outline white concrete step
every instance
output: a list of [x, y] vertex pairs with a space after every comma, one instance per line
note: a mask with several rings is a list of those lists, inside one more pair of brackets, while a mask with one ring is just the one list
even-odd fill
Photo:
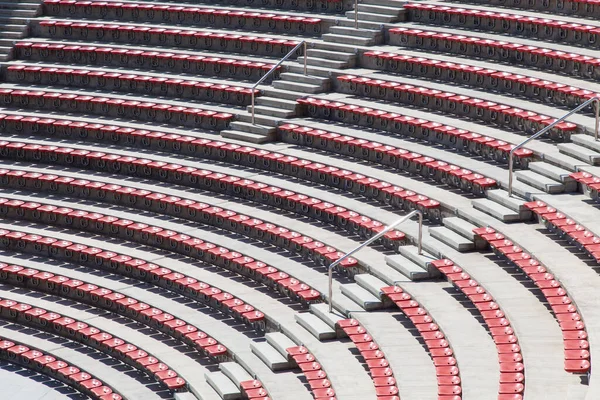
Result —
[[478, 227], [459, 217], [446, 217], [448, 218], [443, 218], [442, 222], [445, 227], [451, 230], [469, 240], [473, 241], [475, 236], [472, 230]]
[[433, 237], [460, 252], [466, 252], [470, 251], [474, 249], [474, 243], [470, 240], [452, 230], [445, 227], [429, 227], [429, 234]]
[[370, 4], [359, 4], [358, 6], [359, 16], [361, 12], [380, 14], [391, 16], [395, 16], [399, 18], [403, 13], [403, 10], [396, 7]]
[[331, 83], [329, 77], [317, 76], [311, 75], [307, 67], [307, 72], [306, 76], [302, 71], [301, 73], [285, 72], [280, 75], [283, 81], [288, 81], [297, 82], [310, 84], [314, 85], [318, 85], [324, 88], [328, 88]]
[[[255, 101], [255, 105], [262, 105], [272, 107], [276, 107], [282, 109], [286, 109], [291, 111], [295, 111], [298, 105], [298, 103], [294, 100], [288, 100], [274, 97], [264, 96], [259, 96]], [[299, 74], [290, 74], [286, 73], [281, 75], [292, 75], [296, 76]]]
[[[321, 58], [312, 57], [307, 59], [307, 63], [308, 65], [326, 68], [333, 69], [343, 69], [348, 68], [354, 66], [346, 62], [330, 60]], [[277, 81], [274, 82], [277, 83]]]
[[[275, 88], [289, 91], [298, 92], [300, 98], [301, 93], [313, 94], [322, 92], [322, 89], [320, 85], [317, 85], [306, 83], [279, 80], [274, 82], [273, 85]], [[315, 60], [310, 58], [309, 57], [308, 61]]]
[[244, 132], [240, 130], [224, 130], [219, 133], [224, 138], [233, 139], [242, 141], [250, 143], [259, 144], [270, 142], [275, 139], [269, 135], [257, 134], [259, 133]]
[[565, 186], [560, 182], [555, 180], [539, 174], [533, 171], [529, 171], [517, 171], [514, 175], [517, 180], [525, 183], [533, 187], [541, 190], [547, 193], [553, 194], [562, 193], [565, 191]]
[[561, 153], [565, 154], [591, 165], [600, 165], [600, 153], [585, 147], [579, 145], [575, 143], [561, 143], [557, 145], [557, 147]]
[[400, 246], [398, 251], [400, 254], [429, 272], [431, 276], [435, 276], [439, 274], [438, 270], [435, 268], [430, 266], [431, 262], [439, 259], [439, 256], [431, 254], [426, 251], [422, 249], [420, 254], [417, 246], [411, 245], [405, 246]]
[[[255, 105], [254, 109], [255, 111], [255, 115], [258, 114], [266, 116], [270, 116], [280, 118], [291, 118], [295, 116], [295, 111], [278, 108], [267, 106], [259, 105]], [[247, 111], [251, 113], [252, 109], [252, 106], [247, 106]]]
[[383, 305], [380, 299], [376, 297], [366, 289], [360, 286], [356, 283], [349, 284], [340, 285], [341, 292], [346, 296], [355, 302], [360, 306], [367, 311], [375, 310], [382, 308]]
[[[377, 13], [369, 12], [363, 12], [359, 10], [358, 15], [358, 19], [362, 21], [367, 21], [383, 23], [391, 23], [399, 21], [400, 19], [398, 16], [381, 14]], [[353, 19], [354, 17], [354, 11], [346, 11], [346, 17]]]
[[190, 392], [176, 392], [173, 397], [174, 399], [175, 400], [203, 400], [203, 398], [201, 396], [200, 399]]
[[[374, 38], [359, 37], [353, 36], [340, 35], [340, 34], [329, 33], [322, 35], [322, 39], [330, 42], [348, 44], [360, 46], [369, 46], [375, 44]], [[380, 16], [381, 20], [394, 19], [389, 17], [385, 16]], [[359, 12], [359, 19], [361, 15]]]
[[529, 162], [529, 168], [530, 170], [554, 180], [562, 183], [565, 188], [565, 192], [571, 192], [577, 190], [577, 183], [574, 179], [570, 177], [571, 171], [559, 167], [545, 162]]
[[331, 328], [328, 324], [317, 316], [313, 314], [309, 313], [302, 313], [294, 315], [296, 322], [310, 332], [314, 336], [319, 340], [324, 340], [333, 339], [337, 337], [335, 330]]
[[268, 343], [280, 353], [284, 358], [288, 358], [288, 354], [286, 349], [297, 346], [297, 344], [291, 340], [288, 336], [281, 332], [272, 332], [264, 334]]
[[380, 300], [381, 300], [382, 296], [381, 288], [389, 286], [387, 283], [371, 274], [357, 274], [354, 278], [358, 284], [369, 292], [374, 296]]
[[391, 267], [398, 271], [408, 278], [413, 281], [422, 280], [431, 278], [431, 277], [427, 270], [401, 255], [392, 255], [385, 257], [386, 264]]
[[208, 383], [219, 395], [223, 400], [231, 400], [240, 399], [242, 396], [240, 389], [226, 376], [221, 372], [212, 372], [208, 373], [205, 373], [205, 377]]
[[598, 141], [595, 140], [594, 136], [582, 134], [578, 134], [574, 135], [571, 135], [571, 141], [576, 144], [583, 147], [593, 150], [600, 153], [600, 140]]
[[524, 205], [526, 201], [518, 197], [514, 193], [512, 197], [508, 195], [508, 191], [498, 189], [496, 190], [491, 190], [487, 191], [487, 198], [505, 207], [518, 213], [522, 220], [527, 220], [531, 219], [531, 212]]
[[302, 96], [301, 94], [288, 90], [278, 89], [271, 87], [263, 89], [264, 95], [270, 97], [293, 101], [296, 102], [296, 100]]
[[[329, 311], [329, 305], [325, 303], [319, 303], [317, 304], [311, 304], [309, 308], [311, 312], [322, 320], [331, 328], [335, 330], [336, 324], [341, 320], [346, 319], [346, 317], [338, 311], [333, 308], [331, 314]], [[341, 337], [345, 337], [344, 333]], [[339, 332], [338, 333], [338, 337], [340, 337]]]
[[306, 52], [309, 57], [325, 58], [333, 60], [342, 61], [349, 61], [351, 57], [356, 57], [354, 54], [350, 53], [333, 51], [329, 50], [314, 49], [310, 49]]
[[[267, 126], [261, 125], [257, 123], [253, 124], [250, 122], [243, 122], [235, 121], [230, 124], [231, 130], [237, 130], [254, 134], [258, 135], [275, 137], [276, 132], [276, 128], [273, 126]], [[255, 114], [255, 120], [260, 116]]]
[[354, 26], [349, 27], [345, 26], [332, 26], [328, 32], [339, 35], [356, 36], [371, 38], [374, 38], [378, 36], [383, 36], [381, 29], [355, 29]]
[[[320, 77], [324, 77], [328, 78], [330, 75], [330, 69], [325, 67], [320, 67], [313, 65], [308, 65], [307, 69], [310, 76]], [[304, 67], [303, 62], [301, 59], [300, 62], [295, 64], [290, 64], [286, 66], [287, 72], [292, 73], [300, 74], [304, 74]]]
[[241, 389], [240, 383], [246, 381], [252, 380], [255, 378], [249, 374], [241, 365], [235, 362], [226, 362], [219, 364], [219, 368], [223, 374], [227, 377], [240, 389]]
[[259, 342], [257, 343], [251, 343], [250, 345], [252, 353], [253, 353], [260, 359], [273, 371], [288, 369], [290, 368], [290, 364], [287, 359], [276, 349], [267, 342]]
[[[281, 119], [274, 117], [265, 115], [255, 114], [255, 124], [270, 127], [276, 127]], [[252, 118], [250, 113], [243, 113], [238, 115], [236, 122], [244, 122], [251, 123]], [[297, 96], [300, 97], [302, 96]]]
[[472, 201], [472, 204], [474, 208], [482, 212], [492, 216], [501, 221], [506, 222], [516, 222], [521, 220], [519, 213], [504, 206], [494, 201], [487, 199], [477, 199]]
[[[379, 30], [379, 31], [383, 28], [383, 24], [376, 22], [371, 21], [359, 20], [358, 23], [358, 29], [371, 30]], [[349, 27], [354, 28], [355, 26], [354, 15], [350, 18], [344, 19], [340, 19], [337, 26], [344, 27]], [[331, 27], [330, 30], [331, 33]]]

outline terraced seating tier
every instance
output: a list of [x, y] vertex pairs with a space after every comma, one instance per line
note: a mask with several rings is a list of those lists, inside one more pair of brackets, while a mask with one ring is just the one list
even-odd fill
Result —
[[261, 94], [260, 90], [245, 87], [194, 80], [171, 79], [157, 76], [121, 73], [106, 71], [60, 68], [19, 65], [11, 65], [6, 68], [3, 75], [4, 80], [11, 83], [42, 85], [55, 85], [100, 90], [114, 91], [164, 97], [172, 97], [236, 105], [241, 106], [250, 104], [252, 93], [257, 97]]
[[550, 307], [563, 333], [564, 353], [564, 367], [567, 372], [586, 374], [590, 368], [587, 335], [585, 325], [576, 307], [559, 281], [540, 264], [533, 256], [493, 229], [485, 228], [478, 228], [473, 231], [476, 241], [481, 241], [489, 245], [494, 253], [519, 269], [539, 288], [547, 303]]
[[588, 79], [600, 80], [600, 59], [573, 53], [567, 53], [546, 48], [524, 45], [500, 40], [484, 39], [476, 37], [399, 27], [389, 29], [390, 39], [390, 44], [406, 47], [425, 49], [429, 51], [435, 51], [497, 61], [577, 76]]
[[[471, 97], [420, 86], [407, 85], [397, 82], [374, 79], [352, 75], [342, 75], [337, 77], [337, 91], [406, 104], [417, 107], [455, 115], [461, 117], [465, 117], [528, 134], [535, 133], [556, 121], [556, 119], [530, 111]], [[584, 132], [585, 128], [572, 123], [562, 121], [548, 131], [548, 136], [554, 141], [570, 141], [570, 134]]]
[[191, 7], [160, 5], [145, 3], [124, 3], [91, 2], [56, 0], [44, 0], [44, 15], [65, 18], [80, 18], [103, 19], [123, 21], [143, 21], [151, 23], [165, 23], [181, 25], [206, 26], [231, 29], [248, 28], [259, 31], [274, 31], [308, 35], [320, 35], [322, 31], [326, 30], [328, 24], [320, 18], [297, 16], [226, 9], [215, 9], [207, 7]]
[[[126, 47], [91, 46], [69, 45], [56, 42], [37, 42], [19, 41], [15, 45], [16, 58], [25, 60], [87, 65], [120, 67], [134, 69], [139, 68], [202, 75], [228, 77], [250, 80], [258, 80], [274, 67], [273, 63], [255, 62], [227, 57], [205, 56], [194, 53], [173, 53], [162, 51], [131, 50]], [[278, 67], [275, 71], [265, 82], [270, 82], [278, 77], [282, 67]]]
[[489, 6], [498, 6], [530, 10], [536, 10], [553, 13], [576, 15], [592, 18], [596, 17], [600, 11], [600, 6], [596, 0], [569, 0], [559, 1], [533, 0], [468, 0], [468, 2], [484, 3]]
[[600, 193], [599, 195], [600, 187], [600, 177], [590, 173], [583, 171], [571, 173], [570, 177], [576, 180], [579, 184], [584, 193], [591, 197], [595, 202], [600, 202]]
[[[362, 63], [365, 67], [397, 73], [404, 75], [408, 74], [419, 78], [423, 77], [480, 88], [492, 90], [496, 92], [510, 94], [570, 108], [574, 108], [592, 98], [600, 96], [600, 94], [589, 90], [504, 71], [442, 61], [430, 58], [417, 57], [382, 51], [368, 51], [363, 53]], [[591, 105], [585, 109], [586, 112], [593, 112]]]
[[[167, 365], [145, 351], [126, 341], [85, 323], [49, 310], [18, 302], [11, 299], [3, 298], [0, 302], [0, 318], [11, 321], [15, 320], [20, 324], [47, 331], [96, 349], [114, 358], [130, 365], [144, 372], [172, 391], [187, 392], [187, 382]], [[159, 323], [165, 323], [165, 319], [161, 320], [162, 312], [155, 314], [151, 311], [146, 313], [146, 317]], [[91, 378], [88, 373], [82, 380]], [[38, 272], [32, 269], [31, 273]], [[140, 312], [144, 314], [147, 310]]]
[[[92, 23], [52, 20], [41, 20], [32, 23], [31, 28], [35, 36], [55, 39], [86, 40], [101, 42], [153, 45], [193, 49], [264, 55], [265, 56], [282, 57], [291, 51], [299, 42], [294, 40], [280, 39], [264, 36], [260, 37], [215, 31], [187, 30], [158, 28], [153, 28], [143, 25], [127, 25]], [[295, 56], [303, 55], [301, 48], [296, 51]]]
[[43, 374], [62, 382], [74, 388], [78, 391], [89, 396], [93, 399], [102, 400], [121, 400], [122, 396], [115, 391], [110, 387], [90, 374], [73, 365], [71, 365], [59, 358], [54, 356], [50, 353], [45, 353], [29, 345], [5, 339], [0, 340], [0, 358], [6, 361]]

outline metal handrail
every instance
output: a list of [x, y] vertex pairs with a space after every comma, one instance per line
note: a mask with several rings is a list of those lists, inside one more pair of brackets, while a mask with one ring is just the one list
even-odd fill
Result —
[[332, 287], [333, 273], [333, 269], [342, 262], [353, 254], [375, 241], [397, 226], [409, 219], [417, 213], [419, 217], [418, 252], [418, 255], [422, 254], [422, 231], [423, 215], [419, 210], [415, 210], [393, 223], [377, 234], [361, 244], [349, 252], [339, 259], [335, 261], [328, 267], [329, 283], [329, 313], [332, 313], [333, 308], [333, 291]]
[[509, 176], [508, 191], [509, 197], [512, 197], [513, 175], [513, 162], [514, 152], [529, 142], [537, 138], [551, 129], [559, 123], [562, 122], [572, 115], [578, 112], [592, 103], [595, 103], [595, 141], [598, 141], [600, 122], [600, 97], [595, 97], [588, 100], [566, 114], [562, 117], [515, 146], [509, 153]]
[[252, 86], [251, 103], [251, 109], [252, 119], [251, 121], [254, 126], [255, 122], [255, 88], [259, 85], [271, 74], [297, 50], [301, 46], [303, 46], [304, 60], [304, 75], [307, 76], [307, 42], [304, 40], [302, 40], [275, 65], [262, 77]]

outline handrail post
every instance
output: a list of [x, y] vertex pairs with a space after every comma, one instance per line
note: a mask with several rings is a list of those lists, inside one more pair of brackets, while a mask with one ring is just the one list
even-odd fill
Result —
[[513, 158], [514, 152], [529, 142], [537, 138], [551, 129], [559, 123], [593, 103], [595, 104], [595, 140], [598, 141], [598, 134], [600, 123], [600, 97], [595, 97], [590, 99], [589, 99], [580, 105], [552, 123], [526, 139], [512, 148], [509, 153], [508, 161], [509, 165], [509, 174], [508, 191], [509, 197], [512, 197], [513, 175]]
[[397, 226], [409, 219], [416, 214], [418, 217], [419, 228], [418, 239], [418, 255], [422, 254], [422, 233], [423, 215], [419, 210], [414, 210], [402, 218], [396, 221], [371, 238], [359, 245], [331, 264], [328, 268], [328, 291], [329, 313], [333, 312], [333, 269], [342, 262], [353, 254], [375, 241]]
[[303, 40], [299, 43], [291, 50], [275, 65], [265, 74], [252, 86], [251, 101], [251, 122], [253, 126], [255, 123], [255, 96], [254, 92], [256, 88], [284, 62], [302, 46], [303, 46], [304, 50], [304, 75], [307, 75], [307, 54], [306, 56], [307, 42]]
[[358, 0], [355, 0], [354, 5], [354, 15], [355, 29], [358, 29]]

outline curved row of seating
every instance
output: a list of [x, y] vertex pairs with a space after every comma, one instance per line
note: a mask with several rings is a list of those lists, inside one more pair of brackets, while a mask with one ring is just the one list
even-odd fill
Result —
[[[495, 69], [489, 69], [450, 62], [445, 62], [431, 58], [417, 57], [397, 53], [378, 51], [368, 51], [363, 53], [366, 66], [372, 69], [376, 69], [419, 77], [431, 78], [446, 82], [457, 83], [479, 88], [485, 88], [496, 92], [510, 94], [566, 107], [573, 108], [594, 97], [599, 97], [598, 93], [585, 89]], [[585, 111], [591, 112], [593, 107], [589, 106]]]
[[600, 196], [599, 192], [600, 188], [600, 177], [590, 173], [583, 171], [570, 174], [570, 177], [577, 181], [582, 189], [584, 193], [591, 197], [595, 202], [600, 202]]
[[[422, 340], [430, 355], [434, 364], [437, 378], [438, 392], [438, 399], [443, 400], [460, 400], [462, 393], [460, 371], [456, 360], [453, 356], [454, 353], [444, 334], [424, 307], [423, 307], [408, 293], [399, 286], [388, 286], [381, 288], [382, 300], [387, 303], [393, 303], [406, 316], [417, 331], [417, 336]], [[369, 367], [388, 367], [387, 363], [384, 364], [376, 362]]]
[[96, 378], [91, 374], [77, 367], [66, 362], [50, 353], [43, 352], [28, 344], [5, 339], [0, 339], [0, 358], [6, 361], [43, 374], [66, 384], [74, 388], [78, 391], [97, 400], [121, 400], [122, 396], [106, 384]]
[[4, 80], [9, 83], [44, 85], [55, 85], [71, 87], [122, 92], [130, 94], [150, 95], [165, 97], [172, 97], [237, 105], [250, 105], [252, 93], [257, 97], [261, 94], [260, 90], [235, 85], [219, 84], [204, 81], [192, 80], [172, 79], [148, 75], [130, 74], [106, 71], [65, 68], [44, 67], [29, 65], [11, 65], [6, 68]]
[[600, 59], [573, 53], [568, 53], [551, 49], [533, 46], [529, 46], [500, 40], [484, 39], [475, 37], [400, 27], [389, 29], [390, 37], [390, 44], [464, 56], [498, 61], [578, 76], [589, 79], [600, 80]]
[[494, 341], [498, 354], [498, 359], [500, 366], [500, 374], [498, 394], [498, 400], [521, 400], [525, 389], [525, 371], [520, 347], [515, 333], [504, 313], [494, 299], [478, 282], [474, 280], [458, 266], [448, 259], [434, 261], [432, 265], [459, 291], [466, 296], [477, 309]]
[[[145, 373], [170, 390], [177, 392], [188, 392], [187, 382], [166, 364], [142, 349], [114, 335], [78, 320], [57, 313], [53, 311], [18, 302], [3, 296], [5, 298], [0, 301], [0, 318], [11, 321], [15, 320], [20, 324], [53, 333], [70, 340], [78, 342], [107, 354], [111, 357], [128, 364]], [[153, 308], [139, 312], [143, 315], [149, 320], [158, 325], [163, 324], [167, 321], [159, 316], [168, 315], [161, 312], [156, 314], [152, 312]], [[25, 270], [25, 273], [39, 273], [35, 270], [30, 271]], [[82, 380], [90, 379], [89, 373]]]
[[403, 6], [409, 13], [409, 20], [426, 24], [431, 24], [458, 27], [470, 30], [489, 31], [493, 32], [508, 33], [512, 36], [524, 36], [531, 37], [541, 40], [546, 40], [572, 44], [587, 47], [599, 47], [600, 26], [566, 22], [542, 17], [534, 17], [473, 9], [417, 3], [409, 3]]
[[537, 0], [468, 0], [467, 2], [485, 3], [485, 5], [494, 6], [499, 6], [524, 9], [529, 10], [538, 10], [546, 12], [577, 15], [587, 17], [596, 17], [600, 9], [600, 5], [594, 0], [565, 0], [559, 1]]
[[569, 218], [565, 214], [541, 201], [527, 202], [525, 205], [537, 217], [538, 221], [543, 223], [550, 232], [557, 235], [561, 240], [565, 240], [587, 254], [596, 261], [600, 263], [600, 238], [573, 219]]
[[[241, 78], [249, 80], [258, 80], [274, 67], [273, 63], [256, 62], [227, 57], [207, 56], [190, 53], [160, 51], [132, 50], [126, 47], [112, 46], [85, 46], [64, 44], [59, 42], [42, 42], [20, 41], [15, 44], [15, 58], [24, 60], [86, 65], [107, 66], [135, 69], [140, 68], [189, 74]], [[266, 82], [277, 79], [282, 67], [278, 66]]]
[[[0, 209], [4, 217], [40, 221], [47, 224], [81, 229], [107, 235], [119, 236], [125, 239], [161, 248], [210, 263], [249, 277], [297, 301], [308, 303], [320, 300], [320, 293], [302, 282], [264, 263], [242, 254], [184, 234], [141, 223], [74, 209], [21, 201], [3, 199]], [[209, 294], [222, 296], [226, 300], [236, 300], [229, 294], [179, 273], [123, 255], [108, 251], [105, 255], [102, 250], [68, 242], [62, 244], [66, 249], [66, 258], [81, 257], [82, 261], [95, 261], [100, 266], [106, 261], [112, 270], [139, 278], [148, 279], [164, 287], [175, 289], [181, 294], [201, 299], [204, 303], [211, 304]], [[239, 309], [233, 301], [231, 310], [225, 310], [229, 314], [238, 317], [258, 330], [265, 330], [268, 322], [264, 320], [264, 314], [248, 304], [239, 304]], [[18, 244], [25, 248], [28, 241]], [[50, 240], [52, 248], [59, 246]], [[16, 234], [20, 237], [28, 235]]]
[[[382, 231], [384, 227], [382, 223], [333, 203], [299, 194], [276, 187], [231, 175], [144, 158], [139, 158], [65, 147], [36, 145], [12, 141], [0, 141], [0, 155], [4, 158], [48, 163], [150, 178], [239, 197], [305, 215], [364, 237], [370, 237]], [[250, 152], [240, 151], [249, 161], [249, 166], [264, 164], [276, 166], [280, 163], [298, 178], [307, 177], [309, 181], [331, 181], [337, 177], [339, 181], [332, 182], [331, 186], [339, 186], [353, 192], [366, 193], [366, 197], [378, 197], [382, 188], [392, 187], [382, 182], [356, 174], [338, 172], [336, 168], [293, 158], [287, 162], [281, 162], [284, 156], [276, 157], [274, 153], [250, 148]], [[393, 230], [386, 233], [378, 242], [390, 249], [396, 249], [408, 241], [405, 234], [397, 230]], [[263, 225], [262, 221], [240, 217], [239, 225], [234, 225], [234, 229]], [[276, 225], [260, 227], [271, 229], [276, 228]], [[240, 159], [242, 166], [247, 164]], [[306, 245], [308, 241], [300, 240]]]
[[44, 15], [59, 17], [105, 19], [125, 21], [136, 21], [141, 20], [152, 23], [168, 23], [180, 25], [207, 26], [231, 28], [250, 28], [254, 30], [279, 31], [292, 32], [297, 34], [318, 35], [326, 28], [321, 18], [294, 16], [282, 14], [265, 13], [205, 7], [192, 7], [161, 5], [148, 3], [131, 3], [88, 1], [43, 0]]
[[[309, 147], [369, 161], [374, 162], [406, 172], [428, 178], [441, 183], [457, 187], [464, 190], [468, 188], [467, 184], [462, 182], [470, 179], [465, 169], [455, 165], [403, 149], [349, 136], [344, 136], [322, 130], [313, 129], [309, 127], [303, 127], [293, 124], [285, 124], [278, 127], [282, 140], [290, 143], [301, 144]], [[496, 180], [475, 174], [488, 181], [485, 189], [492, 189], [496, 187]], [[453, 175], [453, 171], [462, 171], [461, 175]], [[441, 221], [440, 217], [432, 221]], [[480, 195], [483, 193], [475, 192], [474, 194]], [[393, 205], [394, 200], [390, 201]]]
[[[349, 0], [261, 0], [259, 4], [257, 0], [223, 0], [222, 3], [240, 6], [281, 9], [288, 10], [317, 11], [320, 13], [328, 14], [333, 13], [338, 14], [347, 11], [352, 10], [353, 2]], [[166, 0], [171, 2], [174, 0]]]
[[205, 109], [176, 106], [167, 103], [143, 102], [111, 97], [93, 96], [57, 91], [47, 91], [4, 89], [0, 89], [0, 101], [3, 105], [21, 108], [41, 109], [54, 111], [75, 112], [115, 117], [125, 117], [157, 123], [166, 123], [206, 129], [221, 130], [226, 129], [234, 118], [233, 114], [206, 110]]
[[377, 398], [397, 396], [399, 392], [394, 374], [383, 352], [366, 329], [360, 322], [355, 319], [350, 318], [337, 321], [335, 327], [337, 331], [343, 331], [352, 342], [360, 354], [367, 366], [375, 387]]
[[492, 228], [484, 227], [474, 229], [475, 239], [488, 245], [497, 256], [519, 269], [538, 287], [558, 322], [563, 334], [564, 352], [564, 365], [565, 371], [573, 373], [585, 373], [589, 371], [590, 367], [587, 337], [585, 325], [575, 305], [561, 284], [536, 258]]
[[[336, 78], [339, 84], [338, 91], [367, 97], [396, 102], [458, 116], [470, 118], [527, 134], [532, 134], [557, 121], [556, 119], [530, 111], [481, 99], [428, 88], [424, 86], [405, 85], [398, 82], [375, 79], [353, 75], [341, 75]], [[548, 131], [548, 136], [554, 141], [569, 141], [571, 133], [580, 133], [585, 131], [585, 127], [579, 126], [573, 123], [562, 121]]]
[[[300, 43], [298, 41], [264, 36], [259, 37], [216, 31], [189, 30], [158, 28], [154, 28], [144, 25], [134, 25], [90, 23], [55, 20], [40, 20], [34, 32], [37, 36], [58, 39], [92, 40], [98, 42], [149, 44], [162, 46], [242, 53], [276, 56], [284, 56]], [[301, 48], [296, 51], [295, 56], [301, 56], [303, 52]]]

